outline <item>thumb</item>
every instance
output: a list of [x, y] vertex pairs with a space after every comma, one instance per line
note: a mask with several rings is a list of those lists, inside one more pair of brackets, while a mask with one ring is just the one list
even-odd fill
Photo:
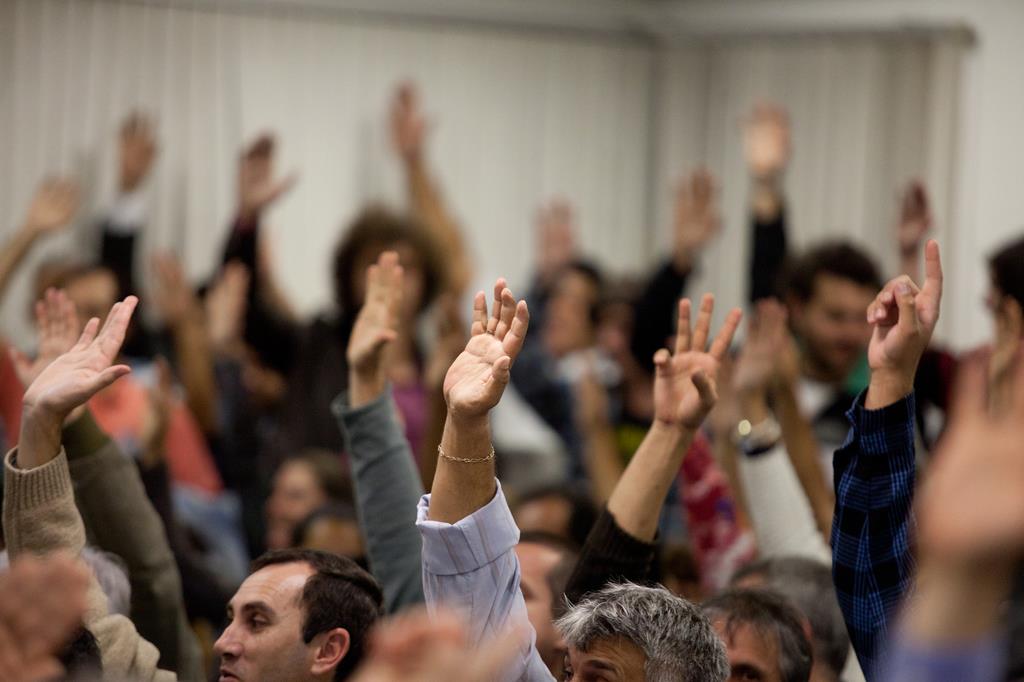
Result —
[[702, 370], [699, 370], [692, 375], [691, 379], [698, 392], [702, 404], [709, 409], [715, 406], [718, 399], [716, 388], [714, 384]]
[[492, 366], [492, 378], [503, 387], [509, 382], [510, 374], [511, 358], [508, 356], [503, 356], [495, 361]]
[[13, 347], [9, 347], [8, 351], [8, 355], [17, 376], [23, 387], [26, 389], [33, 379], [31, 369], [31, 364], [26, 355], [19, 350]]

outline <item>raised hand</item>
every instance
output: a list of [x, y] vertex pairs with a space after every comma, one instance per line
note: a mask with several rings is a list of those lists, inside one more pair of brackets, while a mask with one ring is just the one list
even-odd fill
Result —
[[929, 343], [939, 316], [943, 284], [943, 276], [938, 244], [932, 239], [925, 247], [925, 283], [920, 289], [908, 276], [901, 276], [889, 281], [868, 308], [867, 319], [874, 327], [868, 351], [868, 360], [872, 375], [866, 406], [872, 409], [896, 402], [912, 390], [914, 376], [921, 356]]
[[198, 310], [198, 300], [185, 276], [179, 259], [172, 252], [156, 253], [151, 260], [156, 281], [155, 293], [153, 299], [154, 305], [167, 327], [173, 328], [185, 320], [191, 312]]
[[550, 278], [561, 268], [570, 262], [576, 255], [577, 251], [575, 222], [571, 205], [565, 199], [555, 199], [538, 209], [536, 216], [536, 265], [538, 277], [549, 283]]
[[243, 154], [240, 160], [238, 179], [238, 192], [239, 214], [244, 219], [251, 219], [289, 190], [295, 183], [298, 177], [294, 173], [279, 179], [274, 178], [274, 157], [275, 141], [272, 135], [264, 134], [257, 138]]
[[139, 112], [133, 112], [122, 124], [119, 138], [120, 186], [121, 192], [129, 192], [137, 188], [145, 179], [151, 168], [157, 152], [157, 148], [150, 119]]
[[901, 256], [917, 256], [922, 241], [932, 227], [933, 221], [928, 194], [922, 182], [916, 180], [908, 184], [904, 191], [901, 201], [899, 222], [897, 226], [897, 236]]
[[42, 557], [25, 554], [14, 560], [9, 570], [0, 574], [0, 680], [22, 681], [49, 680], [62, 676], [64, 671], [56, 656], [81, 623], [85, 613], [89, 583], [88, 569], [70, 556], [59, 554]]
[[510, 378], [510, 367], [522, 348], [529, 323], [529, 312], [525, 300], [516, 301], [503, 278], [495, 283], [493, 309], [488, 317], [486, 295], [481, 291], [475, 295], [471, 336], [465, 348], [448, 370], [443, 386], [444, 394], [450, 415], [456, 419], [471, 419], [485, 416], [499, 401]]
[[150, 468], [158, 464], [164, 457], [164, 446], [170, 423], [171, 415], [175, 400], [173, 372], [167, 360], [159, 355], [155, 362], [155, 380], [148, 392], [148, 400], [141, 430], [141, 441], [143, 449], [141, 462], [145, 468]]
[[42, 299], [36, 303], [34, 309], [37, 332], [39, 339], [36, 359], [31, 361], [20, 352], [12, 348], [10, 352], [15, 370], [22, 385], [26, 387], [33, 383], [46, 367], [58, 357], [69, 350], [75, 343], [79, 336], [79, 327], [75, 305], [66, 295], [64, 291], [50, 288], [46, 291]]
[[86, 403], [92, 396], [131, 370], [128, 366], [113, 364], [119, 353], [133, 312], [138, 301], [133, 295], [113, 306], [101, 330], [97, 318], [90, 319], [75, 345], [44, 368], [27, 389], [23, 399], [23, 415], [18, 457], [19, 467], [30, 468], [48, 461], [59, 452], [61, 426], [68, 415], [76, 408]]
[[737, 392], [767, 392], [773, 385], [794, 383], [799, 370], [796, 350], [787, 326], [787, 315], [785, 307], [775, 299], [764, 299], [758, 302], [756, 312], [748, 321], [748, 332], [732, 373], [732, 385]]
[[690, 320], [691, 306], [689, 299], [679, 301], [679, 315], [674, 354], [663, 348], [654, 355], [655, 371], [654, 396], [656, 423], [695, 431], [717, 402], [717, 373], [742, 317], [740, 309], [730, 311], [722, 328], [708, 350], [705, 350], [709, 339], [714, 300], [712, 294], [704, 294], [696, 323], [691, 334]]
[[247, 308], [247, 293], [249, 285], [250, 274], [246, 266], [238, 262], [231, 262], [226, 265], [205, 299], [206, 317], [210, 342], [213, 348], [220, 352], [229, 352], [241, 341], [244, 320]]
[[400, 84], [396, 91], [391, 109], [391, 132], [393, 144], [403, 160], [408, 162], [418, 160], [422, 156], [428, 125], [420, 109], [418, 93], [414, 84], [410, 80]]
[[970, 363], [962, 372], [954, 394], [956, 398], [947, 430], [933, 456], [933, 463], [917, 497], [918, 539], [922, 550], [936, 557], [982, 565], [999, 557], [1017, 558], [1024, 555], [1024, 497], [1020, 493], [1024, 484], [1024, 459], [1020, 455], [1020, 443], [1024, 441], [1024, 364], [1016, 367], [1010, 407], [1000, 416], [992, 416], [987, 410], [985, 368], [981, 363]]
[[768, 103], [759, 103], [746, 123], [745, 136], [745, 144], [748, 167], [753, 177], [759, 180], [769, 180], [779, 177], [788, 164], [790, 153], [790, 129], [788, 116], [784, 109]]
[[357, 317], [350, 336], [346, 353], [351, 375], [352, 405], [359, 406], [373, 399], [382, 392], [386, 381], [387, 365], [385, 358], [389, 344], [398, 337], [397, 326], [401, 307], [403, 271], [397, 252], [385, 251], [379, 257], [377, 263], [368, 268], [366, 278], [367, 283], [365, 301]]
[[676, 194], [674, 222], [675, 232], [674, 257], [679, 268], [688, 270], [699, 253], [720, 230], [721, 223], [715, 200], [716, 191], [714, 179], [705, 168], [694, 172], [688, 179], [679, 183]]
[[72, 179], [48, 178], [39, 187], [34, 196], [25, 219], [25, 229], [33, 235], [53, 232], [67, 225], [74, 218], [79, 206], [79, 187]]

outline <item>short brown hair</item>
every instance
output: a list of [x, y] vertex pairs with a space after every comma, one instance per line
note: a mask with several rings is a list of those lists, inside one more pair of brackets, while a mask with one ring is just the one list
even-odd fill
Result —
[[354, 671], [364, 656], [369, 632], [380, 617], [383, 598], [381, 588], [374, 578], [350, 559], [325, 552], [308, 549], [287, 549], [266, 552], [251, 564], [251, 573], [268, 566], [291, 563], [307, 563], [315, 572], [306, 582], [302, 590], [301, 603], [306, 611], [302, 634], [304, 642], [309, 643], [319, 634], [335, 628], [343, 628], [349, 633], [350, 643], [349, 650], [336, 669], [334, 681], [344, 680]]

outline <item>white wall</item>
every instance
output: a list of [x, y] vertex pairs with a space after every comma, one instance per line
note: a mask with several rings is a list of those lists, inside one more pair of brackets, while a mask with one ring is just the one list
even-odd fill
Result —
[[[706, 159], [711, 112], [673, 79], [706, 87], [706, 39], [883, 33], [967, 27], [976, 37], [956, 82], [933, 81], [959, 92], [956, 115], [929, 121], [924, 154], [931, 167], [953, 166], [947, 215], [940, 229], [950, 282], [940, 332], [959, 347], [984, 339], [989, 326], [980, 302], [986, 278], [981, 257], [1024, 224], [1024, 194], [1017, 187], [1024, 150], [1024, 89], [1018, 83], [1024, 57], [1024, 4], [1018, 0], [758, 0], [651, 2], [604, 0], [448, 0], [426, 4], [409, 0], [205, 0], [187, 5], [99, 0], [14, 0], [0, 6], [0, 224], [15, 225], [37, 179], [45, 170], [74, 170], [87, 180], [95, 211], [110, 196], [113, 137], [118, 119], [129, 107], [141, 105], [160, 111], [163, 154], [157, 173], [151, 245], [175, 247], [188, 257], [195, 278], [207, 274], [230, 214], [234, 157], [244, 138], [267, 127], [282, 133], [282, 166], [305, 170], [301, 184], [271, 217], [286, 286], [305, 311], [317, 308], [327, 298], [326, 259], [342, 219], [369, 197], [401, 198], [399, 178], [387, 152], [382, 124], [389, 84], [406, 75], [420, 79], [439, 126], [431, 147], [436, 166], [480, 256], [480, 281], [502, 269], [517, 280], [525, 276], [531, 252], [530, 214], [539, 199], [559, 191], [580, 205], [585, 244], [615, 268], [634, 268], [664, 245], [669, 178], [695, 160]], [[19, 286], [3, 307], [3, 332], [27, 339]], [[664, 108], [701, 121], [702, 128], [678, 125], [649, 108]], [[957, 133], [951, 159], [933, 158], [951, 132]], [[671, 54], [654, 49], [651, 35], [658, 35]], [[859, 206], [862, 215], [881, 215], [879, 206]], [[73, 248], [68, 237], [45, 249]], [[924, 94], [930, 100], [944, 96], [932, 89]], [[416, 14], [416, 22], [393, 18]], [[659, 123], [653, 145], [651, 122]]]
[[828, 32], [890, 31], [901, 26], [909, 30], [927, 27], [961, 26], [973, 32], [976, 43], [964, 59], [959, 111], [960, 135], [954, 162], [955, 209], [942, 236], [948, 280], [940, 330], [944, 338], [959, 348], [982, 342], [990, 334], [990, 325], [982, 300], [987, 280], [983, 257], [994, 247], [1009, 238], [1020, 234], [1024, 225], [1024, 192], [1021, 187], [1024, 152], [1024, 88], [1021, 84], [1021, 66], [1024, 62], [1024, 2], [1009, 0], [731, 0], [727, 2], [677, 2], [673, 9], [677, 27], [691, 36], [797, 34]]
[[[306, 313], [316, 310], [329, 300], [328, 262], [342, 225], [367, 199], [405, 200], [399, 170], [389, 150], [384, 120], [393, 86], [408, 76], [419, 82], [436, 128], [430, 142], [431, 159], [476, 253], [479, 285], [503, 273], [523, 287], [533, 258], [532, 215], [537, 204], [557, 192], [578, 205], [585, 243], [612, 266], [633, 269], [646, 263], [648, 108], [651, 50], [621, 37], [462, 24], [385, 22], [354, 16], [211, 4], [203, 9], [92, 0], [19, 0], [0, 3], [0, 220], [6, 231], [17, 225], [38, 179], [49, 171], [74, 172], [86, 182], [91, 200], [83, 224], [111, 197], [115, 137], [119, 119], [134, 106], [157, 114], [162, 152], [152, 180], [152, 218], [146, 246], [174, 248], [184, 256], [195, 279], [209, 275], [232, 212], [236, 155], [243, 142], [264, 129], [279, 133], [281, 170], [300, 169], [301, 181], [269, 217], [278, 268], [286, 290]], [[27, 290], [23, 276], [4, 307], [4, 332], [22, 341], [28, 336], [23, 304]], [[79, 242], [69, 235], [44, 246], [34, 260], [54, 251], [76, 252]]]

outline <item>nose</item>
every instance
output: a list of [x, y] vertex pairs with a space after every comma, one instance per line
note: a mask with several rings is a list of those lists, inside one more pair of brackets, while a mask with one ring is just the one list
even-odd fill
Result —
[[238, 638], [233, 624], [229, 624], [223, 633], [214, 644], [214, 650], [217, 655], [230, 659], [239, 658], [242, 652], [242, 645]]

